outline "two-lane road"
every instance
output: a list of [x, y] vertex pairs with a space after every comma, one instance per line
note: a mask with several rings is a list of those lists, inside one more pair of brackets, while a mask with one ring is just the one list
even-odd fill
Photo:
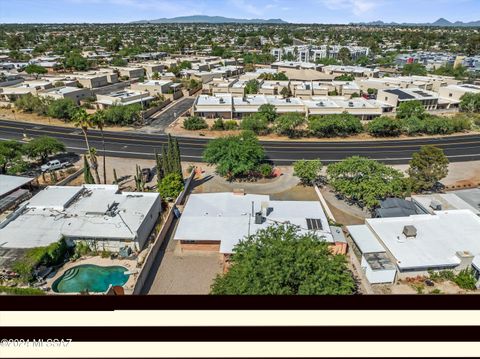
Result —
[[[423, 145], [432, 144], [443, 149], [452, 162], [461, 161], [480, 160], [480, 135], [464, 135], [439, 138], [419, 138], [411, 140], [353, 141], [334, 142], [326, 141], [306, 142], [294, 141], [268, 141], [262, 142], [268, 157], [276, 164], [288, 164], [299, 159], [320, 159], [326, 163], [337, 161], [352, 155], [365, 156], [385, 162], [395, 164], [408, 162], [413, 152], [417, 151]], [[137, 158], [152, 158], [155, 150], [159, 151], [162, 145], [166, 143], [167, 135], [159, 134], [147, 134], [130, 131], [120, 132], [113, 132], [105, 131], [106, 154], [110, 156]], [[0, 140], [9, 139], [22, 140], [24, 136], [35, 137], [46, 135], [54, 137], [64, 142], [69, 150], [80, 153], [85, 151], [85, 143], [81, 129], [74, 128], [0, 120]], [[188, 161], [201, 161], [203, 151], [209, 139], [180, 137], [179, 142], [183, 160]], [[95, 147], [101, 153], [102, 145], [100, 132], [96, 130], [88, 130], [91, 147]]]

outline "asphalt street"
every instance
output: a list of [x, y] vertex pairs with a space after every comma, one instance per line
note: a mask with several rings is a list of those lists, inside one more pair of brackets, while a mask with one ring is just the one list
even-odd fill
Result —
[[[272, 141], [262, 142], [268, 158], [278, 165], [289, 164], [299, 159], [314, 159], [318, 158], [325, 163], [334, 162], [353, 155], [364, 156], [387, 163], [396, 164], [408, 163], [413, 152], [418, 151], [421, 146], [429, 144], [441, 147], [452, 162], [461, 161], [480, 160], [480, 135], [463, 135], [434, 138], [424, 138], [420, 137], [412, 140], [358, 141], [329, 142], [325, 141], [308, 142], [294, 141]], [[148, 134], [131, 131], [119, 132], [111, 132], [105, 131], [106, 152], [107, 156], [152, 159], [155, 150], [160, 151], [162, 145], [166, 143], [167, 137], [163, 134]], [[1, 120], [0, 125], [0, 140], [7, 139], [24, 140], [24, 136], [31, 138], [46, 135], [54, 137], [64, 142], [69, 150], [78, 153], [83, 153], [86, 147], [81, 129]], [[201, 161], [203, 151], [209, 139], [178, 137], [183, 161]], [[102, 146], [100, 132], [96, 130], [89, 130], [89, 142], [100, 154]]]
[[152, 116], [151, 121], [148, 127], [153, 128], [157, 131], [162, 132], [175, 120], [182, 114], [190, 108], [191, 108], [195, 100], [194, 98], [188, 97], [187, 98], [183, 98], [176, 102], [174, 105], [157, 115]]

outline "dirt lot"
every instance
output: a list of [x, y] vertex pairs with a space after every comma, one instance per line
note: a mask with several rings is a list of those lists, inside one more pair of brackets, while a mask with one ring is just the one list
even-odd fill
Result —
[[377, 294], [445, 294], [480, 294], [480, 290], [472, 291], [468, 291], [464, 290], [459, 287], [453, 282], [447, 281], [436, 283], [431, 287], [427, 286], [420, 281], [409, 283], [405, 281], [400, 281], [399, 283], [392, 285], [373, 285], [372, 287], [376, 295]]

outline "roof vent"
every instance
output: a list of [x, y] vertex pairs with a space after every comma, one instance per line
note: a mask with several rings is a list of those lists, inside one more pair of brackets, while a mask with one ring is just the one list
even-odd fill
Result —
[[406, 238], [415, 238], [417, 235], [417, 229], [412, 225], [406, 225], [405, 227], [404, 225], [403, 231], [402, 233], [404, 234]]
[[440, 202], [438, 200], [432, 199], [434, 200], [431, 200], [430, 206], [432, 209], [437, 211], [442, 210], [442, 206]]

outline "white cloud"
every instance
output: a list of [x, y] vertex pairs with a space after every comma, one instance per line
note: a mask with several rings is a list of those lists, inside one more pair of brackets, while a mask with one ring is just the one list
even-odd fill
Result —
[[374, 9], [381, 2], [378, 0], [321, 0], [322, 3], [328, 8], [332, 10], [349, 10], [355, 15], [359, 16], [364, 14]]

